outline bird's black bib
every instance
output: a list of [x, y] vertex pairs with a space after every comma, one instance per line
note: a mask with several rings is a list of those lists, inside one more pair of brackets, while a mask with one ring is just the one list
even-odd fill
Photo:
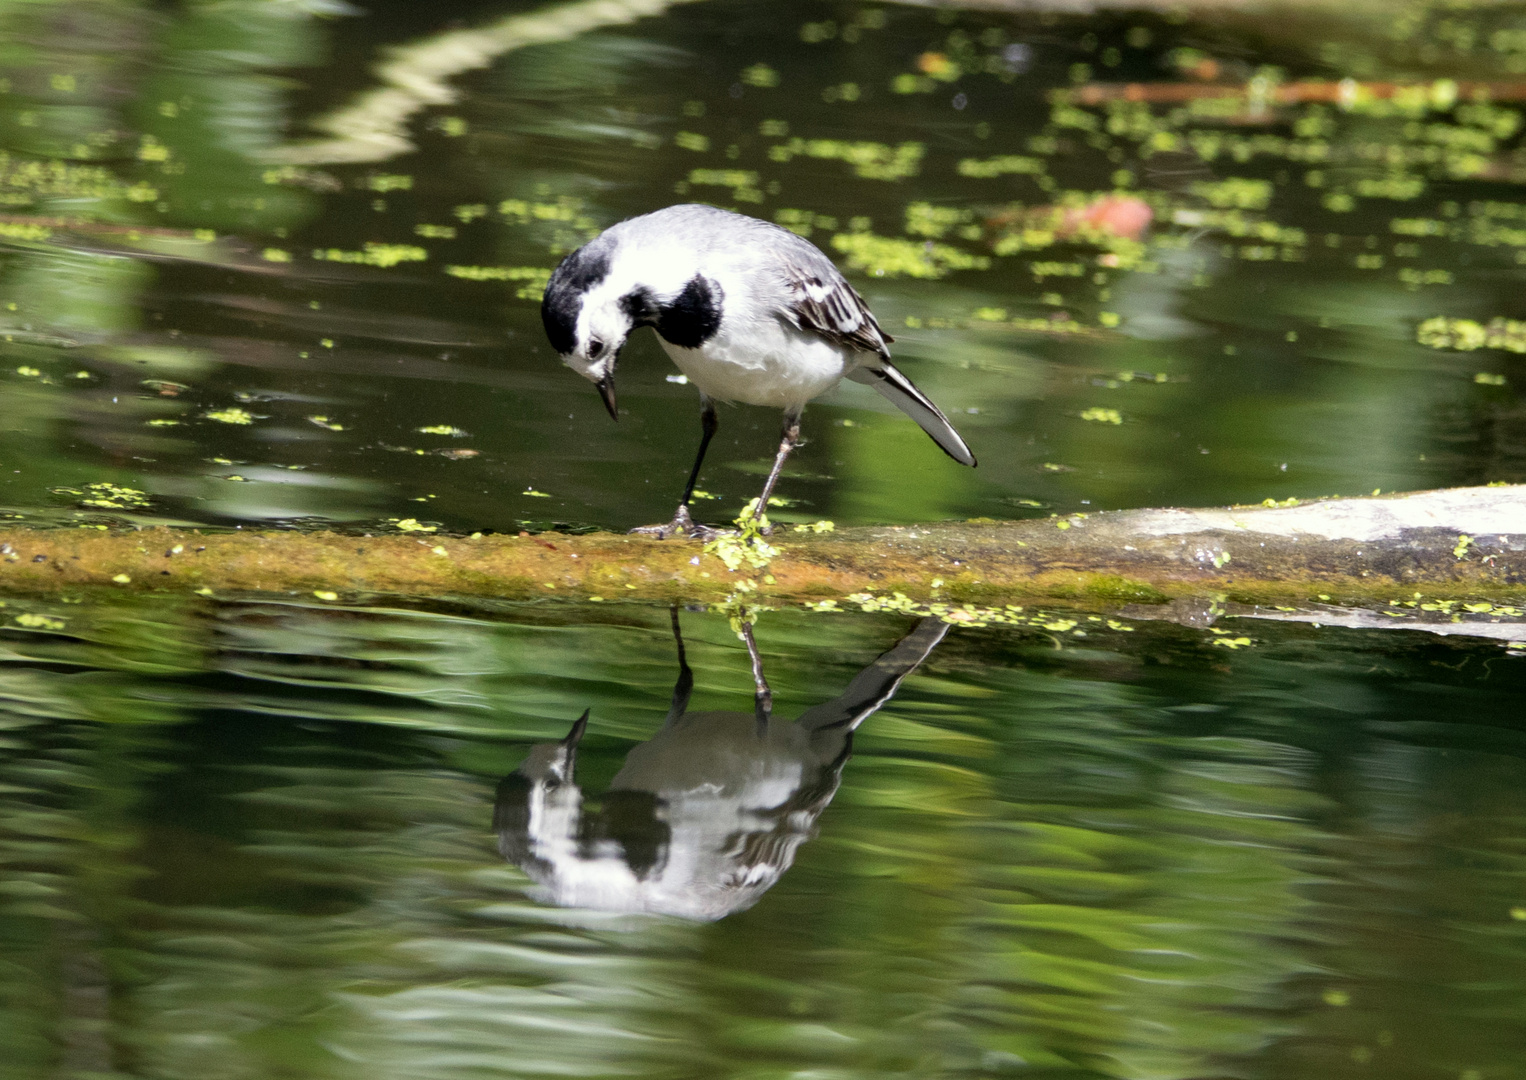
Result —
[[674, 345], [685, 348], [697, 348], [714, 336], [720, 325], [723, 293], [718, 283], [697, 274], [674, 299], [666, 304], [659, 303], [649, 289], [638, 288], [621, 299], [622, 308], [631, 317], [634, 325], [651, 325], [663, 339]]

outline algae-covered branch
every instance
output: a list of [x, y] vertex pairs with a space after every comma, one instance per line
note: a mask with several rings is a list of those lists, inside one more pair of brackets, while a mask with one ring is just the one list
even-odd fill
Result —
[[357, 535], [328, 532], [213, 532], [155, 528], [127, 531], [9, 529], [0, 533], [0, 588], [23, 593], [71, 593], [86, 589], [291, 593], [333, 602], [388, 596], [423, 599], [552, 597], [602, 601], [629, 599], [712, 602], [803, 603], [826, 610], [846, 601], [893, 597], [975, 611], [994, 604], [1057, 601], [1101, 609], [1141, 608], [1189, 598], [1270, 605], [1341, 603], [1388, 608], [1401, 621], [1417, 596], [1472, 604], [1493, 617], [1516, 618], [1526, 597], [1526, 484], [1233, 508], [1132, 510], [1011, 522], [977, 521], [818, 531], [782, 529], [744, 559], [720, 546], [603, 534], [440, 535], [403, 532]]

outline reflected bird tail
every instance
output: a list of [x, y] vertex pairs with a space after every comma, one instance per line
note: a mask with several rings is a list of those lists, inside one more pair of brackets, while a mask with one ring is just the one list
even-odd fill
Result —
[[[847, 736], [891, 698], [903, 680], [921, 664], [948, 632], [949, 625], [937, 618], [923, 618], [904, 638], [861, 671], [837, 698], [808, 710], [799, 717], [797, 724], [812, 734], [812, 743], [825, 743], [835, 737], [846, 745]], [[816, 750], [829, 760], [841, 751], [822, 753], [831, 748], [819, 745]]]

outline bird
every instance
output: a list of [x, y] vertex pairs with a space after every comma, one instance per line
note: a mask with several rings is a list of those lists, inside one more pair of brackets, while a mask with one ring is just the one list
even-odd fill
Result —
[[618, 222], [565, 257], [551, 274], [542, 300], [542, 319], [548, 339], [565, 364], [594, 383], [611, 418], [618, 420], [615, 373], [622, 346], [637, 327], [652, 326], [668, 356], [700, 393], [702, 438], [677, 511], [670, 523], [631, 530], [658, 539], [677, 537], [712, 539], [720, 530], [694, 523], [689, 507], [708, 447], [718, 429], [717, 402], [736, 402], [782, 409], [784, 426], [773, 466], [750, 515], [761, 520], [789, 453], [800, 444], [800, 418], [805, 405], [846, 378], [871, 386], [906, 413], [957, 463], [975, 467], [976, 457], [942, 411], [890, 361], [890, 342], [864, 301], [826, 254], [804, 237], [772, 223], [704, 204], [681, 204]]
[[694, 676], [686, 660], [676, 608], [671, 615], [680, 671], [663, 727], [649, 740], [632, 748], [595, 809], [588, 805], [575, 776], [577, 750], [588, 728], [590, 712], [586, 709], [562, 740], [533, 745], [522, 764], [499, 783], [492, 821], [502, 857], [520, 866], [538, 887], [538, 896], [560, 906], [627, 913], [662, 914], [709, 922], [754, 905], [790, 866], [799, 846], [813, 835], [816, 821], [836, 794], [856, 729], [891, 698], [903, 680], [921, 664], [944, 637], [950, 625], [935, 617], [922, 618], [902, 639], [857, 674], [839, 696], [805, 711], [791, 724], [772, 718], [772, 699], [749, 628], [744, 637], [754, 666], [755, 712], [689, 712]]

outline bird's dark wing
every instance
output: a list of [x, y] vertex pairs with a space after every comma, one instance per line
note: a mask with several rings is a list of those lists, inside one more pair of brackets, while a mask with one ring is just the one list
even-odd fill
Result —
[[791, 265], [786, 273], [789, 296], [787, 316], [800, 329], [816, 333], [835, 343], [889, 357], [887, 344], [895, 340], [883, 332], [861, 296], [833, 270], [830, 274], [818, 272], [809, 267]]

